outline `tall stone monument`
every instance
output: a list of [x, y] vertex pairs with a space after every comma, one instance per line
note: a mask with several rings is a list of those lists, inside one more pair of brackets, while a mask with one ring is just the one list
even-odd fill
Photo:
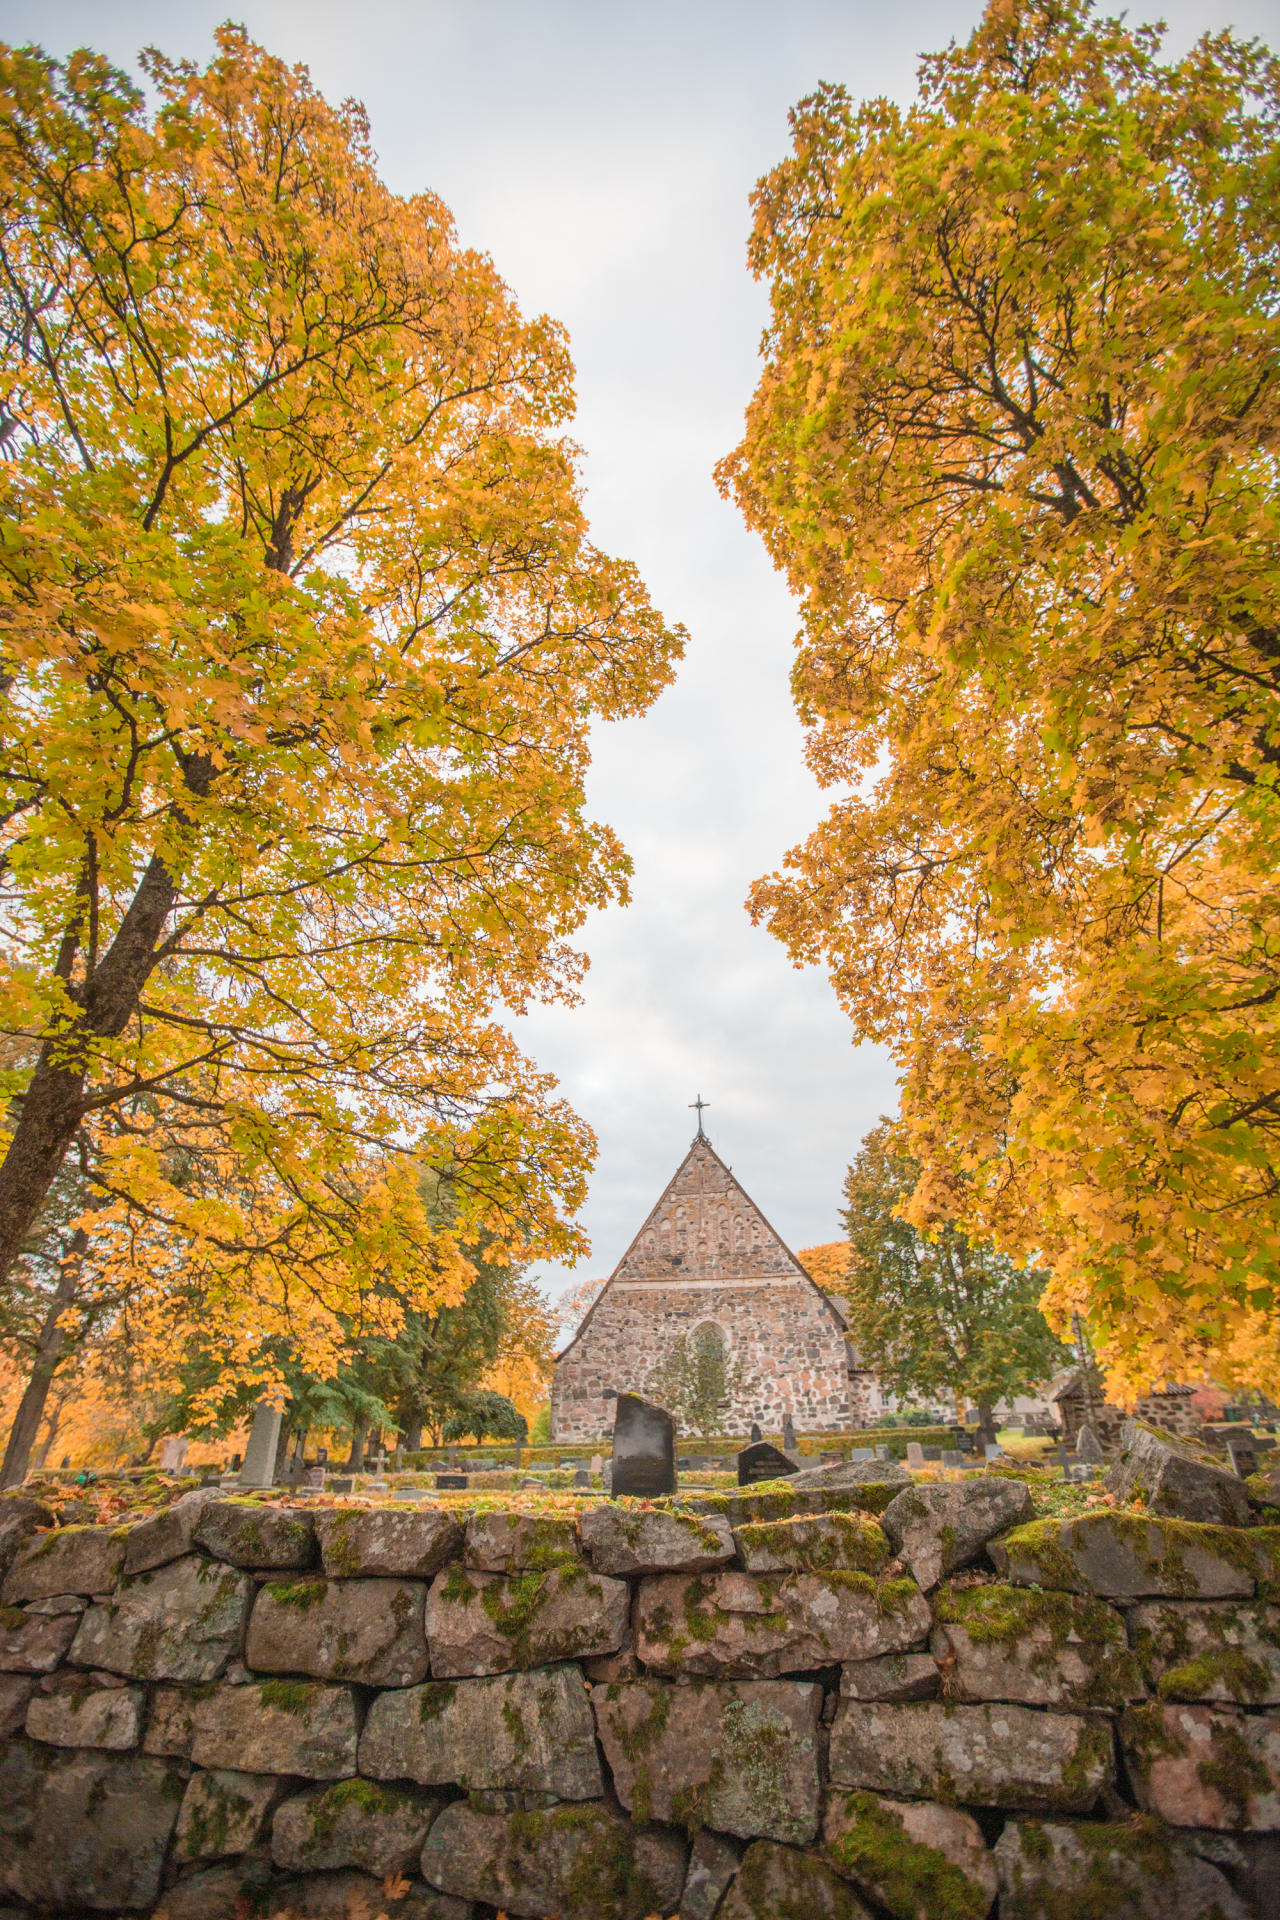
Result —
[[674, 1423], [670, 1414], [633, 1395], [624, 1393], [617, 1396], [612, 1459], [611, 1494], [651, 1498], [674, 1492], [676, 1484]]
[[274, 1483], [276, 1458], [283, 1415], [281, 1410], [264, 1401], [256, 1403], [251, 1429], [238, 1482], [244, 1488], [270, 1488]]

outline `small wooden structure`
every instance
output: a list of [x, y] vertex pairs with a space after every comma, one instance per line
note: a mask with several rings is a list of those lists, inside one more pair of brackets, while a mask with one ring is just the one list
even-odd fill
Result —
[[1082, 1425], [1090, 1424], [1104, 1448], [1111, 1449], [1118, 1445], [1121, 1426], [1131, 1416], [1171, 1433], [1198, 1438], [1201, 1422], [1192, 1401], [1193, 1387], [1167, 1383], [1164, 1390], [1140, 1397], [1131, 1415], [1107, 1402], [1100, 1372], [1091, 1368], [1087, 1384], [1080, 1367], [1069, 1369], [1047, 1395], [1056, 1412], [1065, 1444], [1074, 1449]]

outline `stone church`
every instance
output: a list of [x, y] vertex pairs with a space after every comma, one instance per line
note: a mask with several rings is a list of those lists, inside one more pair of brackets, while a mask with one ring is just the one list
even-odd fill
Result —
[[746, 1435], [755, 1420], [767, 1431], [779, 1431], [788, 1412], [799, 1429], [811, 1432], [851, 1428], [861, 1399], [859, 1379], [839, 1308], [808, 1275], [717, 1155], [701, 1127], [681, 1165], [570, 1342], [557, 1359], [551, 1398], [551, 1438], [561, 1442], [603, 1440], [612, 1433], [615, 1395], [623, 1391], [654, 1398], [650, 1380], [680, 1336], [710, 1335], [722, 1344], [733, 1394], [717, 1428], [728, 1435]]

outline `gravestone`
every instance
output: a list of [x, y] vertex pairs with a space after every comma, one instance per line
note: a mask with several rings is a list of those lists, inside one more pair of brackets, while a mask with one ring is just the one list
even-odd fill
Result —
[[245, 1488], [270, 1488], [275, 1482], [275, 1463], [282, 1420], [282, 1410], [260, 1400], [255, 1407], [252, 1426], [243, 1462], [239, 1474], [239, 1484]]
[[984, 1457], [987, 1462], [997, 1462], [1002, 1460], [1006, 1457], [1003, 1450], [998, 1443], [987, 1443], [984, 1448]]
[[385, 1478], [385, 1471], [387, 1463], [385, 1451], [380, 1448], [375, 1458], [375, 1473], [372, 1485], [372, 1490], [379, 1491], [385, 1491], [388, 1483]]
[[603, 1457], [600, 1453], [596, 1453], [591, 1458], [589, 1470], [593, 1476], [598, 1476], [603, 1473], [604, 1465], [604, 1461]]
[[544, 1490], [546, 1482], [542, 1480], [531, 1476], [526, 1476], [517, 1483], [520, 1490]]
[[397, 1502], [421, 1502], [427, 1498], [427, 1490], [420, 1488], [395, 1488], [393, 1492], [393, 1500]]
[[966, 1457], [958, 1448], [942, 1449], [941, 1461], [944, 1466], [955, 1468], [964, 1466]]
[[353, 1492], [354, 1481], [352, 1476], [334, 1476], [329, 1482], [327, 1490], [334, 1494], [349, 1494]]
[[[841, 1464], [845, 1457], [839, 1450], [820, 1453], [820, 1464], [825, 1465], [832, 1465]], [[856, 1452], [848, 1457], [857, 1458]]]
[[1105, 1456], [1100, 1441], [1092, 1426], [1087, 1422], [1081, 1426], [1076, 1443], [1076, 1455], [1079, 1462], [1097, 1465], [1104, 1463]]
[[590, 1475], [587, 1469], [579, 1468], [573, 1474], [572, 1484], [574, 1488], [585, 1488], [590, 1486]]
[[887, 1461], [890, 1457], [890, 1448], [886, 1445], [879, 1445], [873, 1448], [873, 1456], [876, 1460], [883, 1461]]
[[439, 1490], [465, 1490], [469, 1484], [469, 1477], [466, 1473], [444, 1472], [435, 1474], [435, 1487]]
[[749, 1436], [749, 1440], [751, 1444], [759, 1443], [763, 1438], [761, 1429], [758, 1423], [753, 1421], [751, 1425]]
[[1245, 1478], [1259, 1470], [1258, 1453], [1251, 1436], [1233, 1435], [1227, 1439], [1227, 1450], [1232, 1466], [1239, 1477]]
[[926, 1457], [925, 1450], [918, 1441], [908, 1441], [906, 1449], [906, 1457], [908, 1466], [920, 1466], [924, 1464]]
[[674, 1493], [676, 1484], [674, 1422], [670, 1414], [632, 1394], [620, 1393], [617, 1398], [613, 1439], [611, 1490], [614, 1496], [628, 1495], [648, 1498]]
[[768, 1442], [763, 1441], [744, 1448], [737, 1456], [738, 1485], [745, 1486], [798, 1472], [795, 1462]]
[[797, 1450], [796, 1435], [792, 1415], [788, 1411], [784, 1417], [782, 1439], [784, 1453], [795, 1454]]
[[867, 1462], [873, 1460], [876, 1456], [876, 1451], [872, 1448], [859, 1447], [850, 1450], [849, 1458], [851, 1462]]
[[322, 1468], [326, 1468], [328, 1464], [328, 1453], [326, 1447], [322, 1446], [317, 1448], [316, 1460], [318, 1465]]
[[927, 1446], [922, 1448], [923, 1458], [926, 1462], [940, 1463], [942, 1459], [942, 1448]]
[[161, 1448], [160, 1463], [161, 1470], [176, 1473], [182, 1473], [188, 1446], [187, 1437], [171, 1435], [165, 1438]]
[[318, 1464], [306, 1470], [306, 1491], [324, 1492], [326, 1476], [324, 1466]]

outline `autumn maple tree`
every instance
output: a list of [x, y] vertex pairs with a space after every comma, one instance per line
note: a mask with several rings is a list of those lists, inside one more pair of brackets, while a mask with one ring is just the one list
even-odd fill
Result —
[[720, 475], [804, 603], [794, 688], [816, 774], [838, 793], [827, 819], [751, 900], [798, 962], [825, 961], [859, 1038], [886, 1042], [902, 1071], [902, 1143], [923, 1169], [910, 1206], [917, 1224], [948, 1220], [1052, 1271], [1044, 1305], [1059, 1331], [1082, 1309], [1115, 1392], [1125, 1397], [1167, 1375], [1264, 1385], [1280, 1371], [1280, 807], [1277, 441], [1280, 437], [1280, 68], [1265, 47], [1218, 33], [1162, 63], [1159, 32], [1095, 16], [1083, 0], [993, 0], [970, 41], [922, 62], [918, 100], [907, 110], [824, 86], [793, 113], [794, 152], [759, 184], [750, 259], [772, 291], [764, 364], [742, 442]]
[[[308, 81], [227, 26], [207, 69], [146, 55], [147, 96], [92, 52], [58, 64], [33, 48], [0, 50], [0, 778], [0, 1024], [9, 1037], [0, 1182], [0, 1281], [9, 1276], [78, 1135], [113, 1259], [143, 1242], [195, 1284], [192, 1311], [245, 1367], [282, 1337], [299, 1363], [329, 1374], [350, 1335], [466, 1292], [465, 1237], [521, 1258], [570, 1253], [591, 1136], [503, 1029], [502, 1010], [574, 993], [584, 961], [570, 943], [587, 910], [626, 895], [627, 859], [614, 835], [584, 812], [590, 724], [643, 710], [670, 677], [682, 639], [655, 614], [635, 570], [591, 545], [568, 427], [573, 373], [563, 329], [523, 315], [487, 257], [461, 247], [447, 210], [430, 193], [398, 198], [380, 182], [361, 109], [327, 104]], [[448, 1165], [460, 1200], [456, 1226], [444, 1230], [421, 1202], [419, 1168]]]

